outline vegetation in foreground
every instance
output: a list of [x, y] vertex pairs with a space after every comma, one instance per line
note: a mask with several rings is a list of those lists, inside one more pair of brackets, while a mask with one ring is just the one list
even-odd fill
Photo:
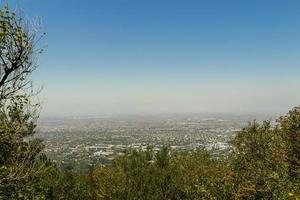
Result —
[[0, 12], [0, 43], [1, 47], [0, 62], [0, 184], [0, 199], [105, 199], [143, 199], [147, 200], [156, 199], [300, 199], [300, 107], [296, 107], [285, 116], [278, 119], [276, 126], [271, 126], [270, 122], [266, 121], [261, 124], [254, 122], [239, 132], [231, 142], [233, 149], [226, 158], [215, 160], [206, 150], [182, 153], [172, 152], [166, 147], [157, 152], [150, 148], [146, 151], [129, 150], [122, 156], [113, 161], [112, 166], [97, 166], [86, 173], [73, 171], [62, 171], [42, 153], [43, 145], [40, 140], [27, 141], [26, 137], [34, 134], [36, 118], [37, 105], [32, 103], [31, 85], [27, 78], [36, 67], [33, 59], [39, 51], [34, 47], [39, 38], [27, 27], [25, 22], [5, 6]]

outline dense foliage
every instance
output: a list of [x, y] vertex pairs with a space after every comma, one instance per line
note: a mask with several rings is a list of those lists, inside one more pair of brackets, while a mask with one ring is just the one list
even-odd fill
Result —
[[26, 91], [28, 84], [27, 76], [34, 70], [33, 59], [35, 38], [26, 27], [22, 26], [22, 19], [18, 17], [6, 7], [0, 12], [0, 93], [0, 200], [15, 199], [75, 199], [82, 200], [105, 199], [144, 200], [185, 199], [300, 199], [300, 107], [296, 107], [285, 116], [281, 117], [274, 126], [268, 121], [259, 124], [255, 121], [245, 128], [238, 132], [231, 142], [232, 148], [226, 157], [219, 159], [213, 158], [209, 152], [202, 150], [181, 153], [171, 151], [166, 147], [156, 152], [151, 146], [145, 151], [128, 149], [124, 155], [115, 159], [111, 166], [98, 165], [88, 172], [68, 171], [61, 170], [42, 153], [43, 145], [40, 140], [28, 140], [27, 137], [33, 135], [36, 125], [36, 112], [38, 105], [32, 103], [30, 96]]

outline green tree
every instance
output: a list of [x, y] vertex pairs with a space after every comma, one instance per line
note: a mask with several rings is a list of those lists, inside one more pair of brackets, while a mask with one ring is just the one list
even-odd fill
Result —
[[288, 153], [289, 171], [290, 177], [296, 181], [300, 182], [300, 107], [296, 107], [290, 111], [289, 112], [286, 116], [281, 117], [278, 121], [282, 130], [283, 134], [288, 146]]
[[13, 12], [5, 5], [0, 12], [0, 199], [40, 199], [44, 198], [44, 188], [41, 188], [39, 182], [39, 176], [45, 172], [51, 164], [41, 153], [43, 146], [40, 140], [35, 140], [27, 141], [26, 139], [34, 133], [38, 111], [38, 104], [33, 104], [30, 99], [32, 94], [31, 89], [31, 83], [28, 77], [36, 67], [34, 58], [40, 51], [35, 46], [39, 39], [36, 36], [36, 32], [30, 28], [27, 22]]
[[288, 150], [286, 144], [279, 128], [271, 126], [270, 121], [265, 121], [261, 126], [255, 121], [241, 131], [240, 131], [232, 141], [233, 149], [232, 153], [230, 154], [231, 180], [234, 184], [234, 190], [233, 194], [235, 198], [240, 199], [286, 199], [288, 194], [288, 186], [286, 186], [288, 174], [287, 152]]
[[214, 199], [226, 196], [224, 191], [223, 176], [220, 170], [222, 166], [218, 161], [213, 159], [208, 152], [203, 150], [195, 152], [181, 153], [183, 152], [172, 152], [166, 147], [156, 152], [150, 147], [147, 151], [127, 150], [126, 154], [120, 157], [115, 160], [112, 166], [99, 166], [94, 169], [92, 173], [92, 181], [97, 199], [143, 199], [147, 200], [166, 199]]
[[290, 183], [292, 187], [290, 194], [293, 196], [296, 196], [299, 200], [300, 198], [300, 108], [299, 106], [289, 111], [287, 115], [282, 117], [278, 120], [284, 138], [288, 148], [287, 158], [288, 162], [289, 174]]
[[40, 33], [37, 26], [33, 26], [30, 22], [25, 20], [14, 12], [10, 11], [7, 5], [4, 5], [0, 12], [0, 101], [9, 100], [11, 96], [13, 96], [18, 93], [28, 94], [31, 92], [32, 86], [30, 79], [28, 78], [37, 67], [36, 59], [37, 55], [41, 53], [43, 48], [37, 47], [39, 40], [43, 37], [44, 33]]

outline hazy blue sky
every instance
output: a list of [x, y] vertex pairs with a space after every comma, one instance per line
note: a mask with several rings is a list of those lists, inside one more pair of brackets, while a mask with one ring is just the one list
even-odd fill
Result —
[[40, 96], [43, 103], [43, 115], [123, 114], [130, 113], [222, 112], [251, 113], [261, 112], [283, 113], [300, 103], [300, 0], [253, 0], [249, 1], [215, 0], [90, 0], [10, 0], [11, 8], [17, 4], [29, 18], [42, 17], [44, 30], [48, 33], [43, 43], [49, 44], [40, 61], [40, 67], [34, 76], [35, 84], [44, 84], [44, 89]]

